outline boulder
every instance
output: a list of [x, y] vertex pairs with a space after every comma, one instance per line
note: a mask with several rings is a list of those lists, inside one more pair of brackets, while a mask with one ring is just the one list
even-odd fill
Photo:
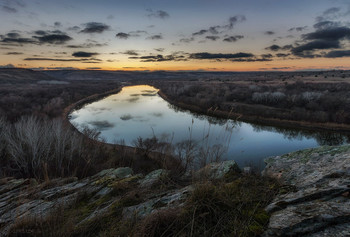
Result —
[[264, 236], [302, 236], [306, 235], [315, 236], [349, 236], [350, 230], [350, 201], [349, 197], [350, 187], [350, 146], [340, 146], [338, 147], [322, 147], [314, 149], [309, 149], [267, 159], [266, 161], [267, 165], [263, 172], [263, 175], [278, 178], [282, 184], [281, 192], [275, 199], [266, 209], [271, 215], [270, 222], [267, 230]]

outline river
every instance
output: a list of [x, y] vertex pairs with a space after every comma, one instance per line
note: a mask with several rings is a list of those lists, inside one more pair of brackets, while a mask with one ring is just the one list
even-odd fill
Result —
[[222, 119], [201, 115], [177, 108], [161, 98], [157, 93], [158, 89], [145, 85], [124, 87], [120, 92], [86, 105], [74, 111], [69, 115], [70, 121], [76, 128], [81, 129], [85, 126], [100, 131], [100, 136], [108, 143], [132, 145], [138, 137], [147, 138], [155, 136], [161, 140], [174, 144], [187, 140], [195, 141], [198, 146], [208, 150], [214, 146], [217, 153], [225, 151], [221, 158], [236, 161], [240, 167], [253, 166], [260, 170], [264, 167], [264, 159], [270, 156], [280, 155], [297, 150], [325, 145], [340, 145], [348, 142], [349, 138], [345, 134], [330, 132], [316, 132], [292, 129], [285, 129], [269, 126], [262, 126], [226, 119]]

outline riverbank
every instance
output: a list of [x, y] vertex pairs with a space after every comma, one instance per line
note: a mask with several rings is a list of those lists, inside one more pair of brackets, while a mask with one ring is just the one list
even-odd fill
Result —
[[213, 109], [207, 110], [195, 105], [186, 104], [182, 102], [177, 102], [171, 99], [163, 92], [159, 89], [158, 93], [160, 97], [161, 97], [169, 103], [183, 109], [211, 116], [227, 119], [231, 119], [260, 125], [280, 127], [282, 128], [301, 129], [320, 131], [328, 130], [329, 131], [346, 132], [350, 132], [350, 125], [346, 124], [326, 123], [315, 123], [304, 121], [299, 121], [285, 120], [270, 118], [266, 118], [258, 116], [252, 116], [241, 114], [236, 113], [233, 111], [225, 111], [218, 109]]

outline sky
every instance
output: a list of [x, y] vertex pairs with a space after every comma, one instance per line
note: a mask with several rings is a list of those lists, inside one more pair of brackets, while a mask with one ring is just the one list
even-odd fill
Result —
[[0, 67], [16, 67], [38, 69], [150, 70], [170, 70], [179, 71], [184, 70], [217, 71], [330, 70], [336, 69], [343, 70], [350, 69], [350, 0], [344, 0], [179, 0], [130, 0], [126, 1], [110, 0], [0, 0]]

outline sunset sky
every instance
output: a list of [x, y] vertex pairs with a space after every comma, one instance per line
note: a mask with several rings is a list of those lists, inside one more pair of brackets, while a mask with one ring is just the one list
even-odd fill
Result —
[[127, 1], [109, 0], [62, 0], [58, 1], [48, 0], [0, 0], [0, 67], [19, 67], [41, 69], [67, 69], [146, 70], [188, 70], [233, 71], [294, 70], [350, 69], [350, 0], [249, 0], [242, 1], [234, 0], [131, 0]]

